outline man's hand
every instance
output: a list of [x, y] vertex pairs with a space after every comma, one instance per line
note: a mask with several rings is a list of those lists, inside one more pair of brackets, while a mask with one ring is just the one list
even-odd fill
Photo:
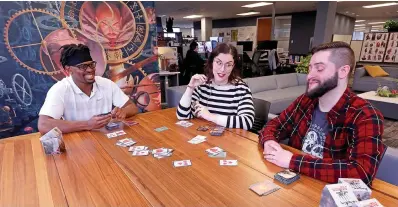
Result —
[[277, 148], [281, 148], [281, 146], [277, 142], [273, 140], [268, 140], [270, 141], [266, 141], [264, 144], [264, 150], [263, 154], [265, 155], [271, 153], [272, 151], [276, 151]]
[[124, 120], [126, 118], [127, 114], [123, 108], [115, 107], [112, 111], [112, 113], [111, 111], [112, 117], [113, 117], [118, 120]]
[[107, 124], [108, 124], [111, 118], [111, 114], [107, 114], [109, 115], [99, 116], [94, 116], [89, 120], [88, 121], [88, 126], [89, 130], [102, 128], [103, 127]]
[[268, 161], [283, 168], [289, 168], [290, 162], [293, 155], [290, 151], [284, 150], [278, 143], [278, 146], [274, 144], [273, 143], [271, 147], [275, 149], [269, 152], [268, 150], [265, 154], [264, 158]]

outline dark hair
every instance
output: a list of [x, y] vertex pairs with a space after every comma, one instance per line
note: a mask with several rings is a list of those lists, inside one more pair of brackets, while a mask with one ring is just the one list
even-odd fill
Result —
[[198, 42], [197, 44], [194, 40], [190, 45], [189, 48], [190, 46], [190, 50], [195, 50], [196, 48], [197, 46], [198, 48]]
[[90, 52], [89, 48], [85, 45], [81, 44], [75, 45], [77, 44], [69, 44], [67, 45], [63, 45], [60, 49], [60, 50], [62, 49], [60, 61], [63, 67], [64, 67], [69, 64], [68, 63], [69, 58], [75, 56], [76, 52], [78, 54], [85, 53]]
[[311, 52], [314, 54], [321, 51], [330, 51], [331, 55], [329, 56], [329, 60], [335, 64], [337, 68], [341, 67], [345, 65], [349, 65], [350, 67], [350, 71], [354, 70], [355, 64], [355, 57], [354, 52], [351, 48], [350, 45], [344, 42], [341, 42], [337, 41], [339, 42], [335, 42], [325, 43], [320, 45], [313, 48]]
[[240, 72], [238, 66], [237, 68], [238, 58], [238, 54], [236, 48], [233, 46], [225, 43], [221, 43], [212, 51], [209, 58], [208, 59], [204, 69], [205, 74], [207, 78], [208, 84], [214, 78], [213, 69], [213, 62], [215, 57], [222, 53], [223, 54], [228, 54], [232, 55], [234, 62], [234, 66], [229, 77], [228, 78], [228, 82], [231, 83], [235, 84], [241, 81]]

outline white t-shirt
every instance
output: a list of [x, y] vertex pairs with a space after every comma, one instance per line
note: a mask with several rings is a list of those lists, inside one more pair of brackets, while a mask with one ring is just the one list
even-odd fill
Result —
[[44, 103], [40, 111], [39, 115], [44, 115], [49, 116], [55, 119], [62, 119], [72, 121], [86, 121], [94, 116], [109, 112], [112, 110], [112, 106], [121, 107], [125, 105], [129, 99], [129, 98], [115, 83], [108, 79], [96, 76], [92, 91], [90, 97], [83, 93], [73, 81], [72, 77], [67, 77], [53, 85], [48, 92]]

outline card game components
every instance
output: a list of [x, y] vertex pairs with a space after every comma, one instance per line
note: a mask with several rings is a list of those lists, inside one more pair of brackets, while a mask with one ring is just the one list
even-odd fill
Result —
[[353, 207], [383, 207], [382, 203], [381, 205], [380, 202], [376, 199], [374, 198], [372, 199], [360, 201], [354, 204]]
[[301, 178], [300, 177], [299, 174], [291, 171], [289, 169], [285, 169], [287, 170], [284, 170], [275, 174], [274, 177], [277, 180], [282, 183], [286, 185], [288, 185], [296, 181]]
[[183, 167], [190, 166], [192, 165], [191, 160], [181, 160], [179, 161], [173, 161], [173, 166], [177, 168], [178, 167]]
[[370, 188], [360, 179], [344, 178], [339, 178], [338, 181], [338, 183], [345, 183], [349, 184], [352, 188], [354, 193], [359, 201], [370, 199], [370, 197], [372, 192]]
[[130, 138], [126, 138], [121, 140], [120, 140], [116, 142], [117, 147], [118, 146], [125, 147], [129, 147], [137, 143]]
[[208, 154], [209, 157], [216, 158], [225, 158], [227, 156], [227, 152], [223, 151], [224, 152], [220, 152], [220, 153], [216, 155]]
[[220, 160], [219, 163], [220, 166], [236, 166], [238, 165], [238, 161], [236, 160]]
[[175, 124], [185, 127], [186, 128], [187, 128], [193, 125], [194, 124], [188, 121], [180, 121]]
[[209, 127], [207, 126], [200, 126], [196, 129], [199, 131], [205, 131], [209, 130]]
[[113, 138], [119, 136], [127, 134], [122, 130], [118, 130], [120, 131], [116, 131], [111, 133], [109, 133], [105, 135], [109, 138]]
[[349, 184], [345, 183], [340, 183], [336, 184], [330, 184], [325, 186], [322, 192], [322, 195], [320, 203], [320, 207], [345, 207], [349, 206], [350, 207], [354, 205], [358, 200], [353, 192], [353, 190]]
[[162, 127], [156, 128], [155, 131], [157, 132], [161, 132], [167, 130], [168, 130], [168, 128], [164, 126]]
[[207, 149], [206, 152], [208, 155], [216, 155], [224, 151], [224, 150], [218, 147], [212, 147], [214, 148]]
[[210, 131], [210, 135], [215, 136], [221, 136], [223, 133], [225, 129], [225, 127], [218, 126], [214, 128]]
[[272, 193], [280, 189], [281, 189], [281, 187], [277, 185], [270, 181], [264, 181], [262, 182], [256, 183], [251, 185], [249, 188], [251, 190], [260, 196], [264, 196]]
[[207, 141], [206, 136], [198, 135], [196, 136], [190, 140], [188, 142], [192, 144], [198, 144], [206, 141], [206, 139]]
[[124, 121], [124, 123], [128, 126], [133, 126], [139, 124], [138, 122], [134, 121]]
[[40, 138], [40, 141], [43, 147], [46, 154], [59, 154], [65, 151], [65, 147], [61, 130], [59, 128], [55, 127]]
[[132, 152], [132, 156], [145, 156], [149, 155], [150, 151], [149, 153], [149, 150], [142, 150], [140, 151], [134, 151]]
[[159, 148], [157, 149], [153, 149], [152, 151], [152, 155], [156, 158], [160, 159], [162, 158], [169, 157], [171, 156], [173, 151], [174, 151], [173, 149], [163, 148]]
[[118, 123], [113, 122], [109, 122], [106, 126], [105, 124], [105, 128], [108, 130], [112, 130], [117, 129], [120, 127]]
[[132, 146], [134, 147], [130, 147], [128, 151], [132, 152], [135, 151], [139, 151], [148, 150], [148, 147], [146, 146]]

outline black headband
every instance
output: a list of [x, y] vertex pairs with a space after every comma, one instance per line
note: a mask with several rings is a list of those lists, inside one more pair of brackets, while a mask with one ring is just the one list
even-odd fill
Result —
[[73, 55], [67, 58], [66, 63], [66, 65], [73, 66], [77, 65], [84, 62], [91, 61], [92, 61], [92, 58], [90, 54], [90, 52], [87, 48], [87, 50], [81, 50], [75, 51]]

